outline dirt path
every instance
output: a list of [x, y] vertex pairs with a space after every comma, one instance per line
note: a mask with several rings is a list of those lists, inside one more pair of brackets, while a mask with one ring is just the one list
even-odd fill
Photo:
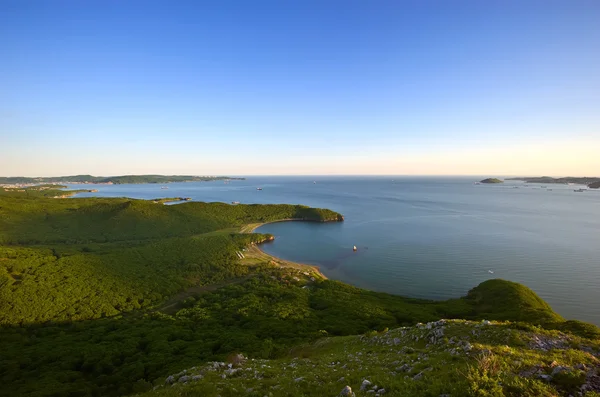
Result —
[[166, 314], [174, 314], [179, 309], [177, 306], [186, 299], [201, 293], [214, 291], [220, 288], [230, 285], [242, 283], [252, 277], [252, 274], [244, 277], [229, 280], [222, 283], [199, 286], [192, 287], [173, 296], [158, 307], [150, 310], [147, 312], [162, 312]]

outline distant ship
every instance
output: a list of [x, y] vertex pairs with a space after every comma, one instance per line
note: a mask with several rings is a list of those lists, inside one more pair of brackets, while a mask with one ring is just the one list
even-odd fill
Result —
[[353, 251], [357, 251], [357, 247], [355, 246], [353, 246]]
[[574, 192], [583, 192], [586, 190], [579, 188], [581, 189], [574, 190]]
[[488, 273], [493, 274], [494, 274], [494, 271], [492, 270], [488, 270]]
[[168, 187], [164, 186], [162, 187], [160, 188], [162, 189], [168, 189]]
[[261, 187], [257, 187], [256, 190], [263, 190]]

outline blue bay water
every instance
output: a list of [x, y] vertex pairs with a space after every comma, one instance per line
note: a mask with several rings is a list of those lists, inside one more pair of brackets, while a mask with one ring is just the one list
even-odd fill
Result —
[[[214, 201], [250, 203], [287, 203], [329, 208], [343, 214], [346, 220], [341, 223], [316, 223], [286, 222], [262, 226], [257, 231], [274, 234], [277, 240], [262, 247], [266, 252], [285, 259], [318, 265], [325, 275], [357, 286], [412, 297], [436, 299], [456, 298], [486, 279], [500, 278], [523, 283], [534, 290], [565, 318], [600, 323], [600, 191], [573, 192], [579, 186], [525, 184], [521, 182], [508, 182], [498, 185], [474, 185], [475, 177], [320, 177], [250, 177], [244, 181], [176, 183], [167, 184], [169, 190], [160, 190], [161, 185], [98, 185], [99, 192], [82, 194], [78, 196], [128, 197], [150, 199], [160, 197], [186, 196], [198, 201]], [[359, 248], [357, 252], [352, 251], [353, 244]]]

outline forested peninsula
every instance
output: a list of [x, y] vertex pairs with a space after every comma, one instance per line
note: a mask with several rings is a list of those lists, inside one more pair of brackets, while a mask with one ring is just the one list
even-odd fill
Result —
[[73, 176], [47, 177], [0, 177], [0, 185], [19, 184], [33, 184], [70, 183], [74, 184], [78, 183], [101, 184], [133, 184], [156, 183], [186, 182], [203, 181], [236, 180], [243, 180], [246, 178], [238, 178], [223, 176], [202, 176], [180, 175], [133, 175], [113, 176], [107, 177], [87, 175], [75, 175]]
[[0, 190], [0, 396], [123, 396], [127, 395], [162, 396], [188, 395], [309, 396], [337, 395], [348, 386], [359, 395], [409, 396], [451, 394], [493, 395], [566, 396], [584, 386], [593, 390], [600, 354], [600, 330], [591, 324], [565, 320], [526, 286], [502, 280], [489, 280], [472, 289], [465, 297], [443, 301], [430, 301], [374, 292], [323, 278], [311, 267], [290, 264], [262, 253], [256, 245], [272, 239], [272, 235], [246, 232], [255, 224], [290, 219], [320, 222], [344, 220], [341, 213], [298, 205], [236, 205], [196, 202], [168, 205], [159, 202], [121, 198], [55, 198], [67, 193], [54, 187]]

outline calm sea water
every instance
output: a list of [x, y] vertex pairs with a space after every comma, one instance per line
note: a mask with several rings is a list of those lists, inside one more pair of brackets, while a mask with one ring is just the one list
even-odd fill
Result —
[[[600, 191], [573, 192], [579, 186], [525, 184], [521, 182], [509, 182], [499, 185], [474, 185], [473, 181], [482, 178], [392, 177], [250, 177], [246, 181], [182, 183], [168, 184], [168, 190], [161, 190], [159, 185], [100, 185], [98, 193], [86, 193], [79, 196], [123, 196], [146, 199], [169, 196], [186, 196], [198, 201], [239, 201], [243, 203], [287, 203], [329, 208], [344, 214], [346, 222], [325, 224], [293, 222], [264, 225], [259, 231], [275, 234], [275, 242], [262, 246], [266, 252], [289, 260], [319, 265], [326, 276], [361, 287], [412, 297], [442, 299], [462, 296], [470, 289], [486, 279], [501, 278], [522, 283], [533, 289], [559, 313], [570, 319], [579, 319], [600, 325], [600, 206]], [[352, 252], [352, 245], [358, 246], [358, 252]]]

